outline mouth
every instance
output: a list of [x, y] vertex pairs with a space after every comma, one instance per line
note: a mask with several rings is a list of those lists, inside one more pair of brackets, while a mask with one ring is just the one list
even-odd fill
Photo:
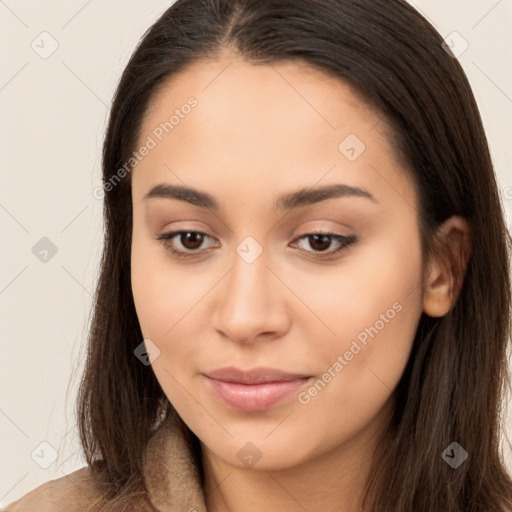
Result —
[[235, 409], [248, 412], [263, 411], [282, 401], [297, 392], [311, 380], [312, 376], [290, 373], [268, 368], [258, 368], [246, 371], [230, 367], [209, 372], [204, 374], [209, 390], [224, 404]]

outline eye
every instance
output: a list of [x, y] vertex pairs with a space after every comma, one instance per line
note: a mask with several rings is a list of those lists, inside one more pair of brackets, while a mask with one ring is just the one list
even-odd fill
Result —
[[[180, 230], [159, 235], [156, 239], [163, 244], [170, 253], [178, 258], [187, 258], [196, 256], [203, 251], [198, 251], [206, 238], [213, 239], [205, 233], [197, 231]], [[354, 236], [347, 237], [330, 232], [318, 232], [316, 233], [308, 233], [296, 239], [300, 241], [305, 239], [313, 250], [301, 249], [304, 251], [310, 253], [319, 258], [331, 256], [340, 252], [357, 242], [358, 238]], [[175, 247], [174, 240], [179, 235], [178, 239], [180, 244], [185, 250]], [[331, 246], [333, 241], [338, 245], [334, 250], [326, 250]], [[295, 243], [291, 246], [299, 245]]]
[[[346, 249], [357, 242], [358, 238], [355, 236], [350, 236], [348, 237], [330, 232], [318, 232], [306, 234], [296, 239], [300, 241], [303, 240], [307, 241], [309, 246], [314, 249], [313, 251], [307, 250], [305, 251], [313, 254], [314, 256], [319, 258], [331, 256], [340, 252]], [[328, 249], [332, 244], [333, 240], [336, 244], [337, 248], [329, 250]]]
[[[197, 250], [201, 245], [205, 238], [212, 238], [202, 232], [181, 230], [183, 231], [178, 231], [167, 233], [157, 237], [157, 240], [161, 242], [173, 255], [179, 258], [184, 258], [194, 256], [198, 254]], [[184, 246], [188, 251], [177, 249], [173, 246], [173, 240], [176, 236], [180, 235], [178, 239], [183, 248]]]

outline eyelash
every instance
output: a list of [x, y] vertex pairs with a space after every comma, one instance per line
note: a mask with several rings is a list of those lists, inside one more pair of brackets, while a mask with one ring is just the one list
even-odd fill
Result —
[[[331, 237], [340, 244], [340, 247], [334, 251], [326, 252], [325, 251], [314, 254], [317, 251], [304, 251], [309, 254], [313, 253], [315, 257], [321, 259], [330, 257], [343, 251], [359, 241], [358, 237], [354, 236], [347, 237], [330, 232], [311, 232], [294, 239], [297, 241], [315, 235], [321, 235]], [[185, 252], [174, 249], [171, 245], [172, 239], [178, 235], [189, 233], [199, 234], [211, 239], [210, 236], [203, 232], [191, 230], [180, 230], [163, 234], [157, 237], [156, 240], [163, 244], [166, 249], [175, 257], [180, 258], [192, 258], [197, 256], [199, 252]]]

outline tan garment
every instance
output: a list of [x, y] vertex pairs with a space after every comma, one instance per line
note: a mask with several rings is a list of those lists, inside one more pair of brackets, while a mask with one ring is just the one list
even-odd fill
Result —
[[[149, 441], [144, 462], [144, 474], [152, 503], [161, 512], [207, 512], [199, 476], [183, 434], [173, 416], [169, 416], [162, 423]], [[89, 471], [86, 467], [60, 478], [44, 483], [4, 509], [0, 509], [0, 512], [82, 512], [91, 502], [92, 498], [98, 496], [98, 492], [92, 484], [92, 480], [89, 476]]]

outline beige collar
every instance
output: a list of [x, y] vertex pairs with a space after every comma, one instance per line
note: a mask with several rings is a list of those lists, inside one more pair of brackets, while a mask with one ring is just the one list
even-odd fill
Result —
[[144, 460], [144, 473], [151, 501], [161, 512], [207, 512], [200, 476], [194, 461], [186, 432], [187, 428], [172, 407], [168, 414], [148, 442]]

